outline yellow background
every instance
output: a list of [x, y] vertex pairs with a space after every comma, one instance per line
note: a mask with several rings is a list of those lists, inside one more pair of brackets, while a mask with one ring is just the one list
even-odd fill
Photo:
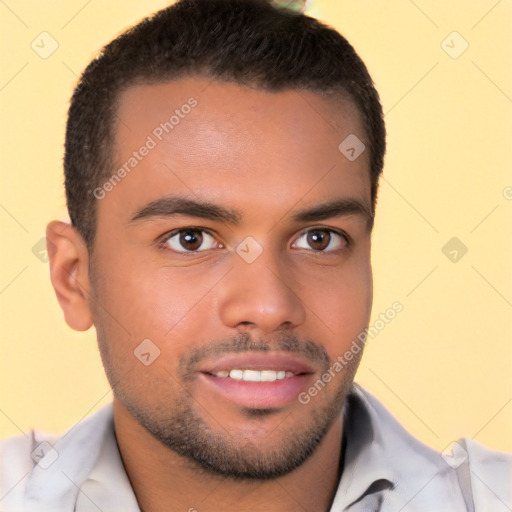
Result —
[[[511, 1], [371, 0], [312, 0], [308, 12], [334, 26], [351, 41], [368, 66], [382, 97], [389, 136], [384, 178], [381, 187], [374, 238], [375, 297], [372, 324], [394, 301], [402, 302], [404, 310], [369, 343], [357, 380], [380, 398], [414, 435], [439, 450], [461, 436], [469, 436], [492, 448], [512, 450], [512, 333], [511, 224], [512, 198], [511, 152], [512, 128], [512, 5]], [[76, 333], [66, 326], [49, 281], [48, 264], [40, 261], [32, 251], [44, 236], [46, 223], [53, 218], [67, 219], [61, 173], [66, 110], [77, 77], [98, 49], [126, 27], [167, 4], [164, 0], [140, 1], [79, 0], [52, 2], [10, 0], [0, 3], [2, 58], [0, 71], [1, 147], [2, 185], [0, 199], [2, 246], [0, 281], [1, 335], [0, 392], [0, 437], [36, 427], [59, 433], [112, 399], [96, 347], [94, 331]], [[46, 30], [60, 45], [48, 59], [42, 59], [30, 46]], [[455, 60], [444, 51], [441, 43], [456, 30], [470, 46]], [[454, 264], [441, 250], [452, 237], [457, 237], [469, 251]], [[453, 35], [445, 42], [456, 52], [464, 42]]]

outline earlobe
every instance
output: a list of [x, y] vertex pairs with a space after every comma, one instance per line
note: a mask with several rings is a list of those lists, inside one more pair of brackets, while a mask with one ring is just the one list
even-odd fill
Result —
[[67, 324], [73, 329], [80, 331], [88, 330], [93, 324], [89, 301], [90, 286], [89, 275], [89, 256], [87, 248], [81, 236], [70, 224], [59, 221], [53, 221], [47, 225], [46, 233], [48, 256], [49, 256], [51, 281]]

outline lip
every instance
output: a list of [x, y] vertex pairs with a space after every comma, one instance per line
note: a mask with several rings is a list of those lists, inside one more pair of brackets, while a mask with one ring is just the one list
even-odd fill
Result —
[[227, 354], [200, 366], [198, 372], [211, 374], [223, 370], [239, 369], [262, 370], [275, 370], [273, 371], [283, 370], [291, 372], [297, 375], [302, 374], [310, 374], [315, 371], [306, 361], [286, 354], [276, 354], [248, 353], [241, 354], [237, 353]]
[[252, 382], [220, 377], [205, 373], [200, 373], [198, 379], [201, 385], [207, 386], [211, 391], [229, 401], [241, 407], [256, 409], [260, 408], [265, 409], [270, 409], [281, 408], [297, 398], [301, 391], [307, 387], [311, 374], [303, 374], [272, 382]]
[[[274, 409], [283, 407], [296, 399], [300, 392], [307, 388], [314, 372], [313, 368], [306, 362], [287, 354], [236, 353], [225, 355], [200, 366], [198, 380], [200, 386], [204, 386], [212, 393], [240, 407], [259, 409]], [[283, 370], [294, 373], [294, 376], [270, 382], [252, 382], [216, 376], [212, 374], [222, 370], [230, 370], [233, 369], [266, 370]]]

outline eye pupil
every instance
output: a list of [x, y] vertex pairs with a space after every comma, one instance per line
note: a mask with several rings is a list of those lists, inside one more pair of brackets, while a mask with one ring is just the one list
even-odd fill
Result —
[[194, 230], [185, 230], [180, 233], [180, 243], [185, 249], [190, 250], [194, 250], [201, 246], [203, 239], [203, 237], [200, 231]]
[[313, 249], [318, 250], [322, 250], [326, 248], [329, 244], [330, 240], [330, 235], [327, 231], [323, 230], [313, 230], [308, 233], [308, 243]]

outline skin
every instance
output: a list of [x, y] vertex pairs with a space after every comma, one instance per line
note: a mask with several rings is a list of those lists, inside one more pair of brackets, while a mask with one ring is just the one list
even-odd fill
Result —
[[[293, 221], [293, 213], [336, 199], [356, 200], [371, 211], [369, 152], [350, 162], [337, 148], [350, 133], [366, 141], [358, 111], [350, 101], [303, 91], [267, 92], [230, 83], [210, 82], [196, 77], [168, 83], [131, 87], [120, 97], [115, 153], [118, 166], [122, 166], [156, 128], [192, 96], [199, 102], [98, 204], [96, 240], [90, 255], [78, 233], [71, 225], [54, 220], [47, 228], [52, 283], [68, 324], [78, 331], [95, 325], [104, 365], [114, 392], [115, 431], [123, 462], [142, 511], [184, 510], [213, 511], [250, 510], [257, 511], [328, 510], [338, 486], [342, 435], [341, 402], [357, 371], [360, 353], [305, 406], [296, 399], [268, 414], [254, 415], [202, 384], [195, 373], [187, 382], [179, 366], [193, 351], [232, 344], [245, 337], [256, 344], [266, 344], [270, 354], [286, 353], [281, 342], [290, 335], [303, 346], [308, 341], [328, 356], [331, 364], [368, 325], [372, 303], [371, 228], [368, 217], [358, 211], [318, 221]], [[189, 412], [251, 462], [263, 454], [271, 457], [312, 428], [315, 418], [321, 418], [330, 406], [336, 413], [319, 445], [296, 469], [272, 479], [236, 478], [212, 472], [161, 443], [134, 413], [137, 408], [162, 427], [181, 403], [189, 404]], [[151, 202], [172, 194], [211, 202], [240, 212], [238, 224], [180, 214], [131, 219]], [[166, 242], [170, 231], [196, 226], [210, 231], [199, 251], [183, 256], [189, 245], [180, 246], [178, 235]], [[146, 367], [133, 353], [143, 339], [149, 339], [161, 350], [158, 358]], [[264, 249], [252, 263], [246, 263], [234, 249], [249, 235]], [[329, 363], [313, 357], [309, 362], [314, 370], [305, 390], [320, 377]], [[310, 246], [307, 236], [315, 227], [322, 230], [325, 242]], [[331, 232], [323, 230], [347, 233], [351, 242]]]

